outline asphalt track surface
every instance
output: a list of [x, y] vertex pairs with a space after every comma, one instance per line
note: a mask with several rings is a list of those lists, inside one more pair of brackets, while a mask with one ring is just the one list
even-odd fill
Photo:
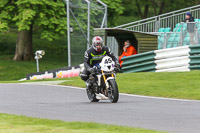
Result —
[[86, 95], [85, 90], [76, 88], [50, 85], [26, 84], [0, 84], [0, 113], [4, 113], [22, 115], [33, 117], [42, 118], [54, 119], [68, 121], [84, 121], [118, 125], [134, 127], [139, 127], [147, 129], [151, 129], [161, 131], [165, 131], [175, 133], [200, 133], [200, 101], [185, 100], [167, 99], [158, 98], [150, 97], [146, 97], [131, 95], [127, 95], [121, 94], [120, 97], [119, 102], [114, 104], [107, 101], [102, 101], [99, 103], [90, 103]]

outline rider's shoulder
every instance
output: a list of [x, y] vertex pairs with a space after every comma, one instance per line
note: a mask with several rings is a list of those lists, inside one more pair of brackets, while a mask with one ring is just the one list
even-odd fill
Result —
[[107, 46], [103, 46], [102, 50], [103, 49], [105, 51], [110, 52], [110, 48]]
[[109, 47], [107, 46], [103, 46], [102, 49], [105, 50], [109, 50]]
[[93, 47], [91, 47], [86, 50], [87, 53], [91, 53], [93, 51]]

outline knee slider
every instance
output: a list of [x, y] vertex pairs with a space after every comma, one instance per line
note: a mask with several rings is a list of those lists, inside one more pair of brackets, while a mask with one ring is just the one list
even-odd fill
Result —
[[85, 74], [80, 74], [80, 76], [83, 81], [87, 81], [89, 76]]

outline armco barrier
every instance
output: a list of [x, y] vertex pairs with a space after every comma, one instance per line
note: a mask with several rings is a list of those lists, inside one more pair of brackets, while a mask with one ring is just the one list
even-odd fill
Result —
[[200, 70], [200, 46], [184, 46], [180, 47], [172, 48], [167, 49], [157, 50], [140, 54], [122, 58], [123, 62], [124, 61], [122, 65], [122, 71], [123, 73], [136, 72], [169, 72], [197, 70]]
[[189, 56], [189, 52], [190, 50], [188, 46], [181, 46], [183, 47], [170, 48], [166, 49], [156, 50], [153, 52], [156, 54], [155, 59], [157, 60], [161, 59], [165, 59], [177, 57], [184, 56]]
[[132, 65], [123, 67], [122, 70], [124, 73], [135, 72], [153, 72], [157, 69], [155, 69], [156, 65], [154, 61], [149, 61], [151, 62], [146, 62]]
[[150, 51], [152, 52], [148, 52], [139, 54], [132, 56], [124, 57], [123, 60], [123, 66], [129, 66], [133, 64], [145, 62], [152, 61], [154, 60], [155, 55], [154, 51]]
[[191, 60], [187, 57], [189, 56], [185, 56], [181, 57], [178, 57], [165, 59], [157, 60], [155, 62], [156, 66], [156, 70], [159, 70], [171, 68], [175, 68], [179, 67], [188, 66], [190, 61]]

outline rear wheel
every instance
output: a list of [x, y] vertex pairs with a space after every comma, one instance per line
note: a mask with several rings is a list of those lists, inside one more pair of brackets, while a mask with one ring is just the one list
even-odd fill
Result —
[[111, 79], [108, 81], [110, 86], [108, 92], [108, 96], [109, 100], [113, 103], [116, 103], [118, 101], [119, 97], [118, 87], [116, 82], [115, 79]]
[[100, 100], [96, 98], [96, 96], [95, 92], [91, 89], [86, 89], [87, 95], [90, 101], [93, 102], [98, 102]]

